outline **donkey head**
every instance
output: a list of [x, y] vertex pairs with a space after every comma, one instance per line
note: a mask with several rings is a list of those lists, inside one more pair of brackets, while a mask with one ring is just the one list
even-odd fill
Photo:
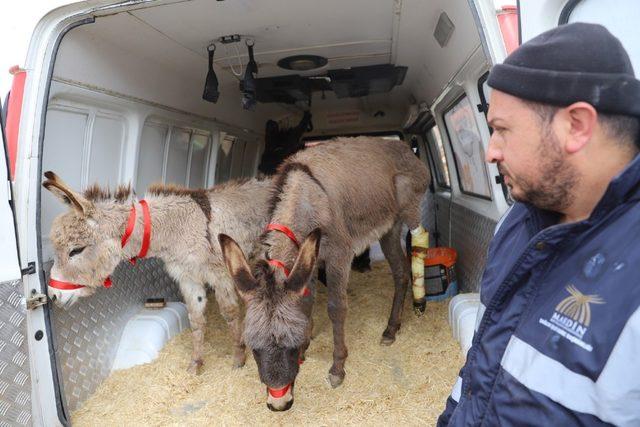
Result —
[[244, 336], [245, 342], [252, 350], [258, 369], [261, 381], [267, 386], [267, 405], [271, 410], [280, 411], [289, 409], [293, 403], [293, 385], [299, 370], [301, 349], [310, 338], [309, 321], [302, 309], [302, 299], [314, 269], [319, 247], [321, 232], [316, 228], [303, 242], [290, 274], [286, 279], [279, 273], [275, 273], [265, 260], [258, 260], [252, 272], [241, 249], [234, 240], [223, 234], [219, 235], [219, 240], [226, 265], [238, 291], [246, 303], [246, 311]]
[[[129, 196], [130, 192], [128, 188], [123, 187], [118, 190], [115, 200], [106, 201], [110, 196], [109, 192], [102, 191], [97, 187], [92, 187], [83, 195], [74, 191], [52, 172], [46, 172], [43, 186], [70, 207], [69, 211], [56, 217], [51, 227], [50, 238], [54, 248], [54, 263], [50, 273], [51, 280], [48, 290], [49, 296], [60, 306], [70, 306], [80, 297], [92, 295], [105, 281], [123, 258], [123, 251], [120, 244], [118, 233], [130, 205], [123, 203]], [[113, 205], [113, 209], [105, 209], [96, 205], [97, 199]], [[54, 282], [57, 287], [51, 287]]]

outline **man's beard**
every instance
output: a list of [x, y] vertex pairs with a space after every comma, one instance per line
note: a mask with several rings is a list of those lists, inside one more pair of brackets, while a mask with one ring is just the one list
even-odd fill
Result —
[[[536, 178], [515, 178], [507, 174], [512, 181], [519, 186], [519, 194], [511, 193], [512, 198], [517, 201], [528, 203], [540, 209], [557, 212], [562, 212], [573, 203], [575, 196], [573, 192], [579, 180], [579, 174], [566, 160], [565, 156], [555, 135], [550, 131], [544, 135], [538, 150], [540, 162]], [[501, 165], [497, 166], [502, 171]]]

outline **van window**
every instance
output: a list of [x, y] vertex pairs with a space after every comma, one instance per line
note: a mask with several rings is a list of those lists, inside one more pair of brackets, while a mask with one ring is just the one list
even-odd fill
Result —
[[491, 200], [491, 191], [485, 161], [485, 157], [479, 130], [474, 117], [473, 107], [466, 95], [458, 99], [444, 114], [446, 129], [453, 152], [460, 189], [463, 193]]
[[119, 182], [121, 161], [123, 154], [125, 130], [125, 123], [121, 117], [113, 117], [100, 115], [96, 115], [93, 126], [93, 133], [91, 140], [88, 174], [88, 183], [101, 182], [105, 184], [114, 185]]
[[188, 156], [190, 137], [190, 133], [187, 129], [173, 128], [171, 133], [168, 150], [166, 173], [165, 179], [165, 183], [172, 184], [185, 185], [188, 163]]
[[209, 162], [209, 155], [211, 140], [210, 135], [194, 132], [191, 141], [191, 150], [189, 174], [188, 186], [191, 188], [202, 188], [206, 186], [207, 167]]
[[187, 129], [148, 121], [143, 127], [140, 143], [137, 172], [136, 191], [142, 195], [151, 184], [158, 183], [185, 185], [192, 188], [200, 188], [206, 186], [206, 180], [207, 168], [210, 156], [211, 140], [210, 135], [207, 131]]
[[142, 195], [150, 184], [157, 182], [162, 182], [166, 139], [169, 127], [150, 123], [145, 123], [141, 135], [137, 169], [136, 192]]
[[638, 78], [640, 71], [640, 40], [637, 35], [637, 26], [640, 21], [640, 9], [637, 0], [618, 0], [615, 2], [606, 2], [599, 0], [583, 0], [579, 2], [568, 3], [566, 7], [573, 7], [568, 18], [568, 23], [577, 22], [597, 23], [604, 26], [622, 42], [630, 57], [635, 73]]
[[231, 175], [232, 155], [233, 146], [237, 139], [234, 135], [229, 134], [225, 132], [220, 132], [220, 142], [217, 159], [216, 176], [215, 182], [220, 183], [229, 180]]
[[450, 188], [450, 183], [449, 170], [443, 144], [439, 128], [435, 124], [426, 134], [427, 145], [435, 166], [435, 175], [436, 181], [439, 187]]

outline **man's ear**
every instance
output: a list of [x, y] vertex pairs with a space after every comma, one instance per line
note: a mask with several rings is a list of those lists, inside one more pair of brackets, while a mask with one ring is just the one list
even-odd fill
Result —
[[88, 200], [78, 193], [74, 191], [54, 173], [48, 170], [44, 175], [46, 179], [42, 185], [64, 203], [68, 205], [79, 213], [84, 216], [88, 216], [93, 207], [92, 202]]
[[258, 284], [251, 272], [250, 268], [242, 251], [238, 244], [230, 237], [224, 234], [218, 234], [218, 240], [221, 247], [224, 261], [231, 277], [237, 289], [243, 296], [256, 288]]
[[592, 105], [585, 102], [576, 102], [564, 108], [565, 116], [568, 121], [568, 130], [566, 137], [565, 149], [568, 154], [573, 154], [578, 152], [585, 147], [592, 137], [596, 129], [598, 113]]
[[306, 285], [313, 273], [319, 250], [321, 235], [321, 230], [317, 227], [305, 239], [301, 246], [296, 260], [290, 274], [285, 282], [286, 289], [295, 292], [300, 292]]

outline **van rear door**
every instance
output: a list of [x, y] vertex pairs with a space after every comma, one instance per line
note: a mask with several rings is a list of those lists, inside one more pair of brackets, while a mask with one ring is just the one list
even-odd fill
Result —
[[[21, 273], [19, 265], [16, 234], [11, 187], [8, 170], [8, 166], [7, 147], [4, 128], [5, 120], [4, 115], [1, 120], [2, 124], [2, 144], [0, 144], [0, 284], [21, 278]], [[0, 111], [6, 111], [2, 107]]]
[[640, 10], [637, 6], [637, 0], [619, 0], [615, 2], [605, 2], [598, 0], [573, 0], [569, 1], [549, 0], [518, 0], [519, 7], [521, 31], [521, 39], [523, 43], [539, 34], [556, 26], [568, 23], [579, 22], [597, 23], [603, 25], [614, 35], [619, 38], [629, 55], [635, 71], [636, 76], [640, 76], [640, 42], [637, 36], [637, 24], [640, 19]]

